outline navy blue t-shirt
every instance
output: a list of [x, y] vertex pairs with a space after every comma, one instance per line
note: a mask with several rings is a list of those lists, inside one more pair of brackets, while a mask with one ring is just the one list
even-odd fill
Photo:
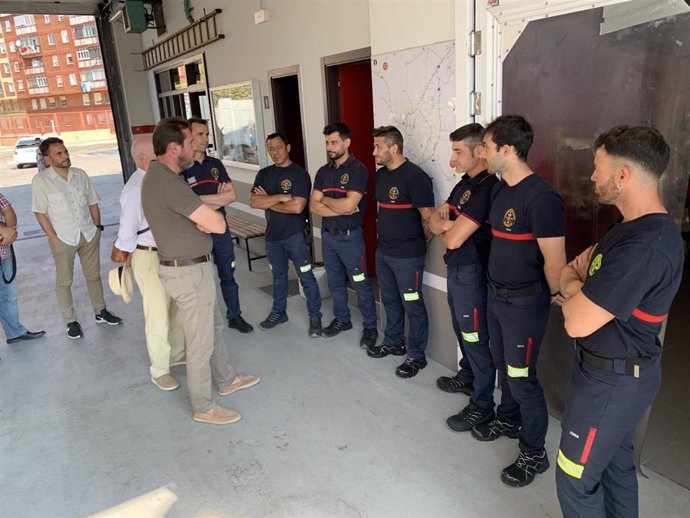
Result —
[[661, 345], [658, 337], [663, 321], [668, 313], [681, 281], [683, 260], [683, 246], [680, 233], [672, 218], [665, 214], [656, 213], [646, 215], [631, 221], [616, 224], [603, 236], [593, 252], [582, 293], [591, 301], [616, 317], [590, 335], [579, 340], [583, 348], [592, 353], [611, 359], [657, 358], [661, 353]]
[[408, 160], [391, 172], [385, 166], [377, 170], [375, 181], [375, 193], [378, 204], [378, 248], [382, 253], [394, 257], [418, 257], [426, 254], [426, 244], [421, 217], [418, 208], [434, 207], [434, 196], [431, 179], [422, 169]]
[[[222, 162], [216, 158], [206, 155], [201, 163], [196, 161], [186, 170], [182, 173], [188, 184], [198, 196], [218, 194], [218, 185], [221, 183], [230, 182], [231, 180]], [[225, 209], [221, 207], [220, 211], [225, 215]]]
[[458, 249], [447, 249], [444, 259], [448, 266], [479, 264], [487, 266], [492, 236], [489, 222], [490, 198], [492, 187], [498, 182], [498, 178], [484, 170], [473, 178], [466, 175], [458, 183], [451, 192], [447, 201], [449, 208], [449, 220], [454, 221], [462, 216], [469, 219], [480, 226]]
[[314, 190], [322, 192], [324, 197], [343, 198], [347, 196], [348, 192], [353, 191], [360, 193], [362, 197], [358, 205], [359, 212], [349, 215], [336, 216], [323, 218], [323, 228], [328, 229], [351, 230], [361, 227], [366, 203], [365, 199], [368, 183], [368, 171], [364, 165], [352, 155], [337, 168], [332, 161], [318, 169], [314, 183]]
[[[279, 167], [272, 165], [260, 170], [255, 179], [254, 188], [260, 186], [270, 195], [281, 194], [290, 194], [294, 197], [302, 197], [308, 201], [311, 189], [311, 179], [308, 173], [300, 166], [293, 162], [288, 167]], [[267, 223], [266, 240], [282, 240], [296, 233], [304, 232], [309, 209], [305, 207], [304, 211], [299, 214], [284, 214], [269, 209], [265, 211]]]
[[547, 285], [543, 270], [544, 259], [537, 242], [538, 238], [560, 237], [565, 235], [564, 214], [563, 202], [559, 194], [537, 174], [531, 174], [512, 187], [503, 181], [496, 184], [491, 192], [492, 202], [490, 213], [490, 221], [493, 236], [489, 260], [489, 277], [492, 283], [502, 288], [515, 289], [525, 288], [537, 284]]

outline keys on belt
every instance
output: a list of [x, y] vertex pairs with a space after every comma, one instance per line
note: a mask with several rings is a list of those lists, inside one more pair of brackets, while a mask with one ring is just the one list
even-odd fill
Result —
[[175, 267], [188, 266], [208, 262], [211, 260], [211, 255], [206, 255], [190, 259], [170, 260], [159, 260], [160, 265], [165, 266], [173, 266]]
[[623, 374], [639, 378], [640, 372], [655, 363], [657, 359], [613, 359], [605, 358], [589, 352], [584, 349], [580, 344], [576, 342], [576, 351], [578, 356], [584, 363], [601, 370], [618, 374]]

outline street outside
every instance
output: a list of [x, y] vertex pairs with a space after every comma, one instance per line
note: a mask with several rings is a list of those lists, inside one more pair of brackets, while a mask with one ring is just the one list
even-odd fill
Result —
[[[89, 143], [73, 143], [67, 145], [73, 166], [83, 169], [91, 177], [99, 196], [103, 225], [116, 225], [119, 218], [119, 197], [123, 184], [122, 168], [116, 140], [103, 140]], [[31, 182], [37, 171], [36, 166], [25, 166], [21, 170], [15, 165], [13, 157], [14, 147], [0, 147], [0, 192], [12, 205], [17, 214], [19, 239], [31, 238], [44, 235], [31, 211]]]

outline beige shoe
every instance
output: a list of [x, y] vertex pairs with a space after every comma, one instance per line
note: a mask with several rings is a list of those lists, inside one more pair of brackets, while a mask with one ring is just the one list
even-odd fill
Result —
[[218, 388], [218, 395], [222, 396], [226, 396], [234, 393], [239, 390], [248, 388], [254, 386], [260, 382], [260, 377], [253, 375], [237, 375], [234, 381], [229, 385], [222, 386]]
[[169, 374], [164, 374], [156, 378], [151, 377], [152, 383], [162, 390], [165, 391], [171, 391], [176, 389], [180, 386], [178, 382], [174, 377]]
[[184, 354], [180, 359], [171, 361], [170, 366], [173, 367], [173, 366], [186, 365], [186, 354]]
[[199, 422], [204, 423], [221, 425], [224, 424], [230, 424], [238, 421], [241, 419], [241, 415], [236, 411], [222, 407], [216, 405], [206, 412], [193, 413], [193, 420]]

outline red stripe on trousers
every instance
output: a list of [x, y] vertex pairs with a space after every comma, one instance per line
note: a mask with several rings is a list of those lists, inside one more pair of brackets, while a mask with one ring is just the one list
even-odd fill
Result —
[[597, 433], [597, 428], [590, 427], [587, 439], [580, 459], [580, 464], [586, 464], [591, 451], [592, 446]]

